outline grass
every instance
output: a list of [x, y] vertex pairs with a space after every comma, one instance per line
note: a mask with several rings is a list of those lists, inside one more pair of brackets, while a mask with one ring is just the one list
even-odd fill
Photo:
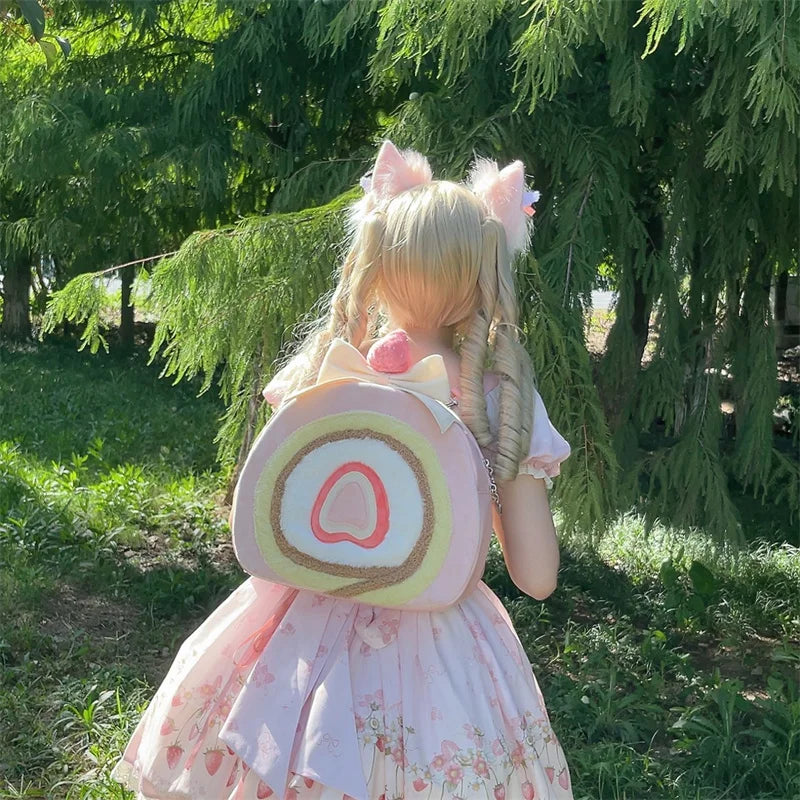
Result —
[[[213, 442], [221, 404], [212, 396], [196, 397], [196, 385], [169, 386], [139, 352], [128, 360], [78, 354], [68, 347], [49, 345], [0, 352], [0, 798], [130, 800], [107, 775], [182, 640], [243, 578], [230, 549]], [[786, 800], [800, 794], [800, 552], [773, 535], [736, 554], [719, 550], [702, 531], [676, 532], [662, 525], [646, 535], [639, 517], [623, 516], [600, 543], [564, 542], [559, 590], [543, 604], [521, 596], [507, 578], [499, 552], [492, 549], [485, 577], [511, 612], [534, 667], [572, 770], [576, 798], [674, 798], [678, 800]]]

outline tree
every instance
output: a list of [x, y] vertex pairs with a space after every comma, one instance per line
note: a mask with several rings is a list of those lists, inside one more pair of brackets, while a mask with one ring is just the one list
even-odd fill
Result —
[[[474, 151], [504, 159], [523, 157], [541, 193], [533, 256], [519, 268], [525, 332], [541, 390], [557, 425], [565, 431], [575, 450], [556, 489], [569, 526], [590, 530], [616, 511], [636, 505], [652, 518], [667, 514], [676, 524], [703, 524], [723, 539], [737, 539], [740, 524], [727, 485], [734, 479], [758, 496], [800, 509], [798, 462], [772, 438], [772, 416], [778, 390], [768, 294], [772, 277], [797, 270], [798, 107], [800, 92], [800, 2], [698, 3], [693, 0], [645, 0], [640, 10], [630, 3], [487, 0], [374, 0], [345, 2], [248, 5], [246, 20], [225, 38], [207, 71], [183, 89], [178, 102], [195, 130], [248, 98], [265, 114], [250, 113], [241, 123], [280, 137], [279, 153], [306, 153], [296, 165], [275, 155], [270, 189], [259, 211], [293, 210], [331, 196], [355, 176], [337, 161], [343, 151], [358, 156], [374, 130], [429, 153], [439, 174], [460, 178]], [[299, 218], [274, 214], [222, 232], [195, 235], [153, 274], [153, 294], [162, 316], [155, 348], [163, 347], [176, 378], [201, 369], [209, 376], [220, 366], [229, 411], [221, 436], [223, 454], [231, 458], [244, 438], [251, 401], [292, 325], [311, 302], [315, 291], [329, 285], [332, 260], [319, 256], [320, 234], [342, 201]], [[601, 264], [619, 292], [615, 320], [604, 356], [595, 364], [586, 352], [584, 318]], [[262, 255], [254, 296], [265, 303], [260, 316], [248, 305], [242, 322], [250, 332], [210, 339], [192, 321], [199, 313], [225, 318], [256, 247]], [[241, 91], [241, 77], [261, 50], [244, 46], [260, 37], [287, 60], [260, 88], [273, 100], [264, 103]], [[346, 132], [356, 141], [320, 144], [343, 115], [324, 102], [329, 96], [372, 123]], [[78, 313], [77, 288], [68, 288], [54, 300], [52, 319]], [[727, 435], [721, 405], [724, 396], [736, 405], [735, 426]], [[303, 268], [301, 283], [282, 270], [285, 259]], [[204, 297], [201, 305], [177, 291], [190, 283]], [[234, 19], [242, 7], [230, 4]]]
[[[529, 339], [542, 383], [565, 404], [567, 428], [598, 444], [611, 435], [615, 454], [600, 468], [588, 447], [566, 470], [572, 479], [580, 461], [593, 464], [579, 479], [560, 483], [565, 505], [602, 507], [601, 493], [623, 507], [640, 500], [640, 476], [649, 477], [647, 506], [652, 515], [667, 513], [678, 523], [707, 525], [723, 538], [735, 538], [740, 527], [726, 486], [731, 476], [760, 496], [784, 497], [797, 509], [797, 464], [772, 443], [772, 416], [777, 392], [775, 354], [769, 322], [768, 291], [771, 275], [797, 269], [798, 97], [800, 90], [800, 5], [784, 2], [701, 4], [679, 0], [647, 0], [640, 10], [628, 3], [556, 4], [534, 0], [520, 13], [517, 4], [495, 2], [471, 4], [391, 1], [375, 12], [379, 31], [371, 76], [376, 85], [417, 81], [419, 97], [403, 103], [389, 133], [439, 155], [459, 173], [473, 148], [526, 159], [545, 198], [535, 241], [541, 297], [553, 296], [554, 305], [530, 304], [527, 316]], [[579, 326], [600, 263], [607, 263], [619, 292], [616, 321], [593, 385]], [[723, 441], [720, 396], [724, 391], [736, 403], [737, 437]], [[661, 424], [669, 446], [641, 454], [639, 437]], [[656, 350], [645, 367], [641, 361], [655, 308]], [[620, 496], [610, 498], [608, 472], [620, 474]], [[587, 408], [606, 412], [587, 425]], [[565, 356], [569, 371], [551, 366]]]
[[[7, 142], [0, 177], [18, 188], [29, 204], [23, 217], [5, 222], [8, 237], [26, 232], [26, 243], [34, 252], [59, 253], [57, 282], [70, 275], [171, 249], [196, 228], [230, 223], [244, 214], [319, 204], [347, 187], [361, 169], [360, 159], [349, 156], [375, 132], [373, 97], [353, 90], [367, 64], [362, 44], [357, 41], [326, 57], [294, 47], [295, 40], [302, 39], [307, 18], [296, 3], [263, 4], [230, 2], [221, 14], [213, 3], [142, 4], [134, 2], [109, 5], [85, 2], [62, 8], [56, 22], [75, 44], [69, 61], [47, 74], [27, 74], [0, 129]], [[122, 271], [122, 331], [131, 331], [132, 313], [128, 299], [135, 270]], [[35, 233], [51, 230], [55, 219], [65, 222], [58, 239]]]

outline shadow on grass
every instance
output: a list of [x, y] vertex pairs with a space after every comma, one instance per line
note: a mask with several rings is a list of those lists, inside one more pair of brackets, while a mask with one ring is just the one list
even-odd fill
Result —
[[[599, 618], [627, 616], [636, 624], [642, 624], [649, 619], [655, 604], [642, 597], [641, 588], [635, 586], [627, 574], [610, 566], [596, 553], [562, 547], [558, 589], [546, 601], [549, 618], [556, 624], [563, 624], [569, 619], [580, 621]], [[539, 602], [525, 596], [513, 583], [507, 573], [499, 548], [495, 546], [490, 553], [484, 579], [496, 594], [506, 603], [529, 602], [533, 604]]]
[[58, 651], [75, 647], [75, 636], [84, 631], [87, 640], [77, 650], [96, 651], [98, 642], [105, 643], [93, 667], [89, 656], [72, 659], [66, 671], [89, 674], [108, 657], [125, 673], [152, 680], [162, 677], [161, 666], [173, 655], [177, 645], [200, 620], [246, 577], [236, 563], [230, 545], [219, 534], [225, 526], [219, 519], [205, 529], [197, 529], [197, 538], [183, 538], [174, 532], [141, 534], [134, 547], [120, 542], [114, 530], [89, 529], [85, 512], [70, 506], [70, 493], [52, 487], [37, 474], [31, 476], [25, 458], [12, 452], [0, 460], [0, 666], [5, 670], [20, 669], [31, 659], [60, 657]]
[[71, 343], [46, 343], [15, 351], [0, 347], [0, 421], [0, 439], [13, 442], [24, 452], [42, 461], [69, 462], [72, 453], [85, 454], [100, 440], [104, 465], [165, 463], [177, 469], [199, 472], [215, 468], [215, 439], [218, 418], [225, 411], [222, 402], [211, 392], [198, 398], [198, 381], [186, 381], [174, 386], [169, 379], [159, 378], [159, 364], [147, 365], [147, 350], [138, 349], [129, 357], [78, 352]]

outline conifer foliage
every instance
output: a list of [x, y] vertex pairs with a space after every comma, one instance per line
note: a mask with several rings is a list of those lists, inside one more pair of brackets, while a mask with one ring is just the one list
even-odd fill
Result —
[[[800, 1], [697, 0], [555, 2], [544, 0], [344, 0], [242, 3], [224, 2], [209, 55], [176, 93], [179, 135], [194, 158], [203, 148], [201, 129], [219, 135], [234, 128], [233, 147], [205, 154], [241, 201], [233, 214], [275, 212], [189, 237], [176, 256], [158, 264], [149, 285], [160, 319], [153, 351], [165, 353], [168, 373], [178, 379], [196, 372], [219, 378], [229, 409], [220, 434], [221, 454], [229, 463], [242, 455], [258, 423], [254, 398], [296, 323], [332, 281], [342, 229], [343, 191], [365, 167], [380, 135], [428, 153], [438, 175], [461, 178], [474, 152], [504, 160], [521, 157], [543, 197], [537, 208], [533, 255], [518, 266], [524, 331], [548, 411], [574, 447], [556, 491], [568, 526], [589, 530], [631, 504], [682, 525], [704, 525], [725, 540], [736, 540], [741, 527], [728, 490], [733, 479], [758, 496], [799, 510], [796, 419], [791, 443], [773, 437], [773, 414], [778, 396], [776, 353], [769, 301], [770, 284], [781, 273], [797, 274], [800, 83]], [[587, 354], [585, 316], [600, 272], [618, 291], [616, 317], [601, 359]], [[81, 277], [53, 297], [48, 322], [87, 316], [89, 341], [98, 335], [89, 278]], [[261, 200], [248, 206], [248, 181], [254, 181], [252, 138], [263, 134], [270, 142]], [[732, 422], [721, 411], [724, 400], [736, 410]], [[257, 82], [248, 71], [252, 63], [260, 65]]]

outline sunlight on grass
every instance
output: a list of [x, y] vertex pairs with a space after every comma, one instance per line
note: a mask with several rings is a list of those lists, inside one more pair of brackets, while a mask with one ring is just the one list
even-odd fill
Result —
[[[52, 347], [4, 358], [3, 370], [23, 392], [0, 386], [0, 689], [0, 798], [131, 800], [109, 777], [109, 771], [184, 638], [244, 577], [232, 554], [222, 496], [224, 478], [214, 464], [214, 438], [219, 402], [158, 380], [156, 369], [103, 356], [97, 361]], [[781, 800], [800, 795], [800, 551], [791, 545], [756, 540], [739, 552], [722, 548], [702, 531], [680, 531], [658, 524], [647, 534], [642, 519], [630, 513], [617, 520], [599, 542], [563, 541], [559, 589], [543, 604], [520, 594], [510, 581], [495, 541], [484, 576], [509, 610], [531, 660], [572, 770], [576, 800], [662, 798], [672, 800]]]

